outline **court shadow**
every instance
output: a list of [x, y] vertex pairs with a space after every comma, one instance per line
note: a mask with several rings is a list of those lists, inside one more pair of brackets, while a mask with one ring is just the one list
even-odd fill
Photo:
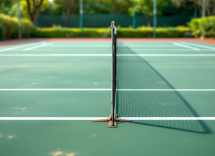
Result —
[[[199, 115], [179, 92], [175, 91], [117, 91], [116, 104], [116, 112], [119, 117], [199, 117]], [[171, 84], [142, 57], [138, 56], [117, 56], [117, 89], [175, 89]], [[132, 124], [138, 124], [159, 127], [190, 132], [197, 133], [206, 134], [210, 134], [212, 133], [208, 126], [201, 120], [161, 120], [138, 120], [131, 123]], [[124, 46], [118, 46], [117, 54], [136, 54], [131, 48]]]

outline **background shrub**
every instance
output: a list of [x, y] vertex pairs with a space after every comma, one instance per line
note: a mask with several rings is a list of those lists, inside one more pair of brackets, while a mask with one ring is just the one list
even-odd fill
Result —
[[[80, 37], [81, 29], [79, 28], [68, 28], [55, 27], [51, 28], [37, 28], [37, 37], [45, 37], [50, 38], [48, 37], [57, 38], [76, 38]], [[110, 30], [109, 32], [109, 36], [107, 29], [103, 28], [83, 28], [83, 36], [86, 37], [103, 37], [110, 36]]]
[[[52, 28], [38, 28], [37, 31], [37, 37], [56, 38], [65, 38], [80, 37], [80, 32], [81, 32], [80, 28], [68, 28], [54, 27]], [[123, 28], [117, 27], [117, 37], [122, 38], [152, 38], [153, 36], [153, 28], [151, 27], [143, 27], [135, 29], [131, 28]], [[163, 38], [174, 37], [184, 37], [186, 32], [190, 32], [190, 29], [187, 27], [170, 27], [166, 28], [157, 28], [157, 37]], [[94, 37], [98, 38], [105, 37], [110, 37], [111, 35], [111, 29], [109, 28], [84, 28], [83, 31], [83, 37], [90, 37], [90, 38]]]
[[[78, 38], [80, 37], [81, 29], [79, 28], [74, 28], [56, 27], [56, 26], [48, 28], [36, 28], [31, 21], [30, 21], [26, 19], [22, 19], [21, 22], [21, 32], [22, 38], [38, 37], [41, 38]], [[157, 33], [157, 37], [160, 38], [172, 38], [185, 37], [185, 33], [192, 31], [192, 33], [193, 31], [195, 36], [199, 36], [199, 30], [201, 26], [203, 32], [205, 30], [208, 36], [213, 36], [215, 32], [210, 30], [214, 30], [215, 25], [215, 21], [207, 20], [206, 19], [204, 23], [198, 21], [192, 20], [190, 24], [191, 26], [192, 24], [192, 30], [188, 27], [181, 26], [177, 27], [158, 27], [156, 31]], [[123, 28], [119, 27], [117, 27], [117, 36], [120, 38], [152, 38], [153, 36], [153, 28], [151, 27], [140, 27], [135, 29], [131, 28]], [[0, 34], [5, 34], [5, 39], [17, 39], [18, 37], [18, 18], [14, 18], [3, 14], [0, 14], [0, 21], [1, 27], [5, 30], [0, 30], [3, 32]], [[90, 38], [101, 38], [110, 37], [111, 35], [111, 29], [109, 28], [83, 28], [83, 37]], [[195, 32], [194, 30], [195, 27]]]
[[1, 25], [0, 27], [0, 40], [4, 40], [5, 38], [5, 30]]
[[188, 23], [189, 26], [191, 30], [193, 36], [197, 37], [201, 37], [204, 33], [205, 37], [207, 37], [214, 38], [215, 36], [215, 16], [210, 17], [202, 18], [192, 19], [190, 23]]
[[[1, 28], [2, 26], [5, 30], [5, 38], [8, 39], [18, 38], [18, 18], [11, 17], [7, 15], [1, 14], [0, 13], [0, 18]], [[21, 19], [21, 32], [22, 38], [31, 37], [31, 34], [34, 28], [34, 26], [32, 22], [26, 19]]]

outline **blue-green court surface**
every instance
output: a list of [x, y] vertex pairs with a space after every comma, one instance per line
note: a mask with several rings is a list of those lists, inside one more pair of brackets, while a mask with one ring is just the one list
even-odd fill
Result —
[[0, 47], [0, 156], [116, 156], [143, 156], [214, 156], [215, 150], [214, 146], [215, 142], [215, 57], [215, 46], [191, 42], [117, 42], [117, 79], [116, 114], [123, 119], [132, 119], [131, 123], [118, 123], [118, 128], [108, 128], [108, 122], [93, 122], [94, 119], [102, 119], [107, 118], [111, 112], [111, 42], [96, 42], [92, 43], [82, 42], [36, 42], [4, 47]]

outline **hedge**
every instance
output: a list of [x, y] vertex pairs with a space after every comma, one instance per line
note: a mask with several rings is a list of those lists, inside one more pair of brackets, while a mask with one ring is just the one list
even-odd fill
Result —
[[[80, 37], [80, 32], [81, 32], [80, 28], [68, 28], [60, 27], [40, 28], [36, 28], [31, 21], [30, 21], [26, 19], [21, 19], [21, 28], [22, 38], [36, 37], [51, 38], [76, 38]], [[3, 38], [8, 39], [18, 38], [18, 18], [11, 17], [3, 14], [0, 14], [0, 26], [2, 27], [0, 31], [0, 35], [1, 35], [0, 39], [2, 40]], [[117, 27], [117, 36], [120, 38], [152, 38], [153, 36], [153, 28], [151, 27], [141, 27], [136, 29], [130, 28], [125, 28]], [[175, 27], [157, 28], [156, 33], [157, 31], [157, 37], [164, 38], [170, 38], [185, 37], [185, 34], [191, 30], [187, 27], [179, 26], [180, 27]], [[83, 31], [83, 37], [97, 37], [95, 38], [104, 37], [110, 37], [111, 32], [111, 28], [84, 28]]]
[[4, 40], [5, 38], [5, 30], [1, 25], [0, 27], [0, 40]]
[[202, 18], [192, 19], [190, 23], [188, 23], [189, 26], [191, 30], [193, 36], [197, 37], [201, 37], [204, 33], [205, 37], [214, 38], [215, 38], [215, 16], [211, 16], [211, 17]]
[[[37, 28], [37, 37], [52, 38], [65, 38], [80, 37], [80, 28], [68, 28], [55, 27], [51, 28]], [[151, 27], [143, 27], [135, 29], [131, 28], [122, 28], [118, 27], [117, 30], [117, 36], [121, 38], [149, 38], [153, 37], [153, 28]], [[187, 27], [169, 27], [165, 28], [157, 28], [156, 33], [157, 31], [157, 37], [163, 38], [184, 37], [185, 37], [185, 33], [190, 32], [190, 29]], [[110, 37], [111, 32], [111, 28], [83, 28], [83, 37]]]
[[[5, 38], [7, 39], [18, 38], [18, 18], [7, 16], [9, 15], [0, 14], [0, 20], [1, 28], [2, 26], [5, 30]], [[21, 19], [21, 32], [22, 38], [31, 37], [31, 35], [35, 29], [35, 28], [32, 22], [26, 19]]]

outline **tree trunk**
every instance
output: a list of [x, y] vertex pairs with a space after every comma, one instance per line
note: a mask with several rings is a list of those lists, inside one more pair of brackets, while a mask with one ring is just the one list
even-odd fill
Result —
[[[76, 9], [76, 5], [78, 1], [79, 0], [74, 0], [71, 2], [70, 0], [66, 0], [64, 1], [67, 7], [66, 13], [67, 17], [66, 27], [67, 25], [67, 27], [71, 27], [71, 13], [74, 14], [75, 14]], [[72, 13], [71, 11], [72, 9]]]
[[[32, 22], [32, 23], [36, 24], [36, 18], [39, 12], [39, 10], [44, 0], [40, 0], [38, 3], [38, 5], [36, 5], [35, 0], [33, 0], [33, 4], [30, 3], [30, 0], [26, 0], [27, 4], [27, 7], [28, 13]], [[31, 11], [31, 5], [33, 5], [33, 11]]]
[[71, 21], [70, 9], [70, 5], [68, 5], [67, 10], [67, 22], [66, 26], [69, 27], [70, 27], [71, 23], [70, 21]]
[[209, 5], [207, 9], [207, 12], [208, 16], [212, 16], [214, 11], [214, 6], [210, 5]]
[[74, 0], [73, 3], [74, 1], [72, 8], [72, 14], [75, 14], [76, 10], [76, 5], [78, 1], [79, 0]]
[[177, 7], [177, 13], [179, 16], [180, 13], [180, 9], [181, 11], [180, 7]]
[[151, 25], [151, 16], [150, 15], [146, 15], [147, 23], [147, 27], [150, 27]]
[[30, 14], [30, 18], [33, 24], [36, 24], [36, 19], [39, 12], [39, 9], [35, 9], [33, 13]]
[[212, 15], [214, 15], [215, 13], [215, 5], [213, 8]]

